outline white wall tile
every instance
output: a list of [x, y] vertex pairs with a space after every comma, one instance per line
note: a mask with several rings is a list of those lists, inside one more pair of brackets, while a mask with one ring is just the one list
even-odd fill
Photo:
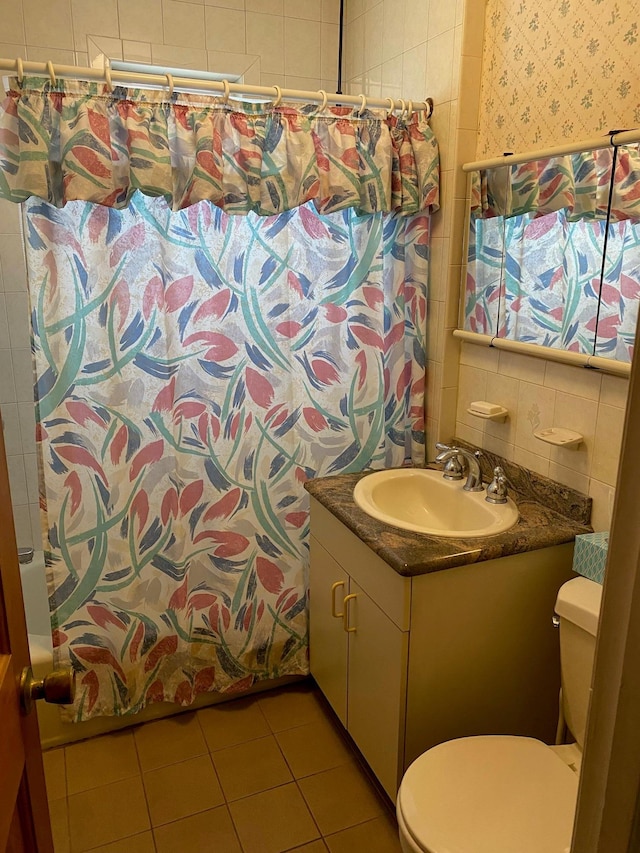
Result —
[[455, 27], [456, 21], [456, 7], [454, 2], [431, 2], [429, 8], [428, 33], [430, 38]]
[[0, 203], [0, 234], [4, 234], [17, 235], [21, 233], [20, 222], [20, 206], [1, 198]]
[[321, 77], [320, 49], [321, 25], [319, 22], [292, 18], [284, 18], [285, 59], [285, 73], [306, 77]]
[[283, 74], [285, 69], [284, 58], [284, 18], [273, 15], [261, 14], [254, 12], [247, 12], [246, 19], [246, 47], [247, 53], [260, 56], [262, 71]]
[[0, 234], [0, 260], [2, 264], [2, 272], [3, 288], [5, 292], [27, 291], [26, 265], [22, 240], [17, 240], [15, 234]]
[[598, 402], [563, 392], [556, 395], [555, 413], [553, 427], [572, 429], [583, 435], [583, 442], [576, 448], [569, 448], [551, 447], [551, 460], [565, 467], [585, 475], [589, 474], [593, 457], [598, 407]]
[[30, 45], [73, 50], [74, 47], [70, 0], [49, 0], [45, 3], [40, 0], [22, 0], [26, 39], [26, 44]]
[[35, 453], [25, 453], [24, 458], [25, 474], [27, 489], [28, 499], [31, 504], [39, 502], [39, 487], [38, 474], [37, 457]]
[[405, 14], [404, 2], [398, 2], [398, 0], [384, 0], [383, 5], [383, 23], [384, 37], [382, 47], [382, 59], [385, 61], [399, 55], [403, 52], [404, 44], [404, 12]]
[[322, 13], [322, 3], [317, 0], [284, 0], [284, 16], [317, 21], [323, 20]]
[[29, 316], [28, 297], [26, 293], [11, 292], [5, 294], [7, 321], [8, 319], [10, 342], [13, 349], [30, 347], [30, 333]]
[[88, 64], [93, 67], [102, 67], [105, 56], [111, 59], [123, 59], [122, 46], [122, 42], [120, 39], [91, 35], [87, 37], [87, 48]]
[[18, 547], [34, 547], [33, 542], [32, 528], [30, 511], [28, 505], [13, 506], [13, 515], [15, 530], [16, 540]]
[[152, 60], [154, 64], [162, 65], [166, 66], [199, 70], [207, 70], [207, 52], [203, 49], [182, 47], [170, 45], [152, 44]]
[[615, 406], [622, 408], [626, 408], [629, 385], [629, 381], [627, 378], [614, 376], [604, 374], [602, 378], [600, 401], [605, 404]]
[[245, 0], [205, 0], [204, 5], [222, 8], [228, 8], [244, 10], [245, 8]]
[[404, 33], [403, 50], [405, 52], [426, 41], [428, 37], [429, 4], [423, 0], [406, 0], [405, 4], [404, 25]]
[[10, 349], [11, 345], [9, 333], [9, 329], [6, 310], [5, 294], [0, 293], [0, 351], [7, 349]]
[[10, 349], [0, 349], [0, 403], [12, 402], [16, 401], [16, 391], [14, 382], [12, 353]]
[[549, 476], [549, 459], [532, 452], [521, 447], [515, 446], [514, 451], [513, 461], [518, 464], [532, 471], [534, 471], [544, 476]]
[[[23, 19], [23, 10], [22, 3], [15, 0], [3, 0], [0, 4], [0, 18], [2, 22], [0, 30], [1, 37], [3, 42], [18, 44], [24, 43], [25, 37]], [[7, 55], [3, 53], [3, 57]]]
[[7, 456], [15, 456], [23, 453], [23, 449], [17, 403], [3, 403], [0, 409], [0, 414], [3, 426], [5, 449]]
[[403, 53], [402, 97], [406, 99], [423, 100], [427, 89], [426, 78], [427, 56], [427, 43], [423, 43]]
[[337, 84], [338, 62], [337, 64], [339, 41], [339, 28], [337, 24], [323, 22], [321, 25], [321, 75], [324, 79], [329, 78], [335, 81], [331, 87], [334, 92]]
[[41, 515], [39, 505], [38, 503], [28, 505], [32, 538], [32, 546], [37, 550], [43, 549], [43, 541], [41, 525]]
[[486, 399], [487, 372], [465, 365], [460, 365], [458, 391], [457, 421], [473, 428], [482, 433], [485, 429], [485, 423], [467, 412], [471, 402]]
[[593, 500], [591, 524], [596, 532], [605, 531], [610, 530], [612, 516], [615, 497], [615, 488], [598, 480], [591, 478], [588, 494]]
[[74, 45], [77, 50], [86, 50], [86, 40], [88, 34], [100, 35], [115, 38], [120, 38], [117, 0], [71, 0], [71, 7], [74, 41]]
[[33, 392], [33, 370], [32, 355], [30, 349], [13, 349], [11, 353], [13, 364], [13, 372], [15, 384], [15, 399], [19, 402], [33, 402], [34, 397]]
[[619, 461], [625, 411], [621, 408], [600, 404], [598, 411], [594, 451], [591, 469], [591, 476], [600, 481], [615, 487]]
[[457, 94], [453, 89], [454, 41], [454, 30], [448, 30], [428, 40], [427, 47], [427, 63], [426, 82], [427, 94], [437, 102], [452, 100]]
[[7, 463], [12, 503], [13, 506], [24, 505], [28, 504], [28, 496], [24, 464], [24, 458], [21, 454], [14, 456], [7, 456]]
[[39, 46], [26, 46], [26, 58], [31, 61], [40, 62], [46, 62], [50, 60], [55, 64], [75, 65], [75, 51], [68, 49], [55, 48]]
[[166, 43], [178, 46], [193, 48], [205, 48], [205, 10], [203, 6], [192, 3], [178, 2], [171, 0], [162, 0], [163, 16], [164, 38]]
[[527, 382], [521, 382], [519, 389], [515, 444], [519, 448], [548, 459], [550, 455], [550, 445], [534, 437], [534, 432], [554, 425], [554, 413], [556, 398], [556, 392], [551, 389], [542, 388]]
[[[207, 51], [207, 58], [208, 70], [230, 75], [243, 76], [256, 62], [260, 63], [260, 57], [254, 56], [250, 54], [240, 54], [216, 51]], [[282, 87], [282, 75], [275, 75], [275, 82]], [[262, 85], [269, 85], [269, 83], [265, 83]]]
[[148, 63], [152, 62], [151, 43], [145, 42], [123, 40], [122, 44], [123, 54], [123, 59], [130, 61], [135, 61]]
[[247, 11], [258, 12], [266, 14], [282, 16], [284, 13], [284, 0], [245, 0], [245, 7]]
[[[247, 50], [246, 19], [245, 13], [239, 10], [227, 9], [214, 9], [207, 7], [205, 11], [206, 41], [207, 50], [228, 51], [236, 53], [243, 53]], [[257, 52], [250, 49], [251, 54]]]
[[603, 377], [597, 371], [551, 361], [546, 363], [544, 384], [557, 390], [586, 398], [592, 400], [598, 400]]
[[33, 402], [21, 402], [17, 404], [22, 444], [24, 453], [36, 453], [35, 429], [36, 425], [35, 414], [35, 406]]
[[367, 69], [380, 65], [383, 51], [383, 4], [379, 3], [366, 11], [364, 17], [364, 55], [365, 59], [364, 66]]
[[118, 13], [121, 39], [144, 41], [159, 44], [163, 43], [163, 28], [162, 5], [161, 0], [124, 0], [118, 0]]
[[340, 0], [321, 0], [321, 20], [324, 22], [338, 24], [340, 17]]
[[500, 351], [499, 362], [499, 371], [508, 376], [526, 381], [534, 384], [543, 385], [545, 373], [545, 360], [506, 351]]

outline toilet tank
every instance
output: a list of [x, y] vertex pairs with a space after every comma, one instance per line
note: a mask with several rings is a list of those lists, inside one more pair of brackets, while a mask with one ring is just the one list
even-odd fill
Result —
[[580, 749], [583, 748], [594, 659], [597, 630], [601, 604], [602, 586], [584, 577], [577, 577], [565, 583], [559, 590], [555, 608], [560, 624], [560, 645], [563, 711], [566, 723]]

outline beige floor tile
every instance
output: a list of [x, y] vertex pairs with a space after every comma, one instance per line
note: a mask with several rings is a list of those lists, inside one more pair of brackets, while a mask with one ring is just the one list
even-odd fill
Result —
[[390, 817], [384, 816], [358, 825], [326, 837], [325, 841], [331, 853], [401, 853], [397, 827]]
[[67, 788], [70, 795], [141, 774], [133, 734], [129, 732], [119, 732], [76, 743], [65, 748]]
[[206, 739], [208, 746], [211, 751], [233, 746], [268, 735], [271, 731], [260, 709], [258, 699], [252, 697], [247, 699], [235, 700], [198, 711], [198, 718]]
[[301, 779], [299, 784], [306, 801], [323, 835], [337, 832], [381, 815], [383, 811], [383, 806], [378, 796], [361, 770], [353, 762], [336, 768]]
[[212, 758], [227, 801], [238, 799], [293, 781], [292, 776], [274, 737], [270, 736], [226, 749], [213, 752]]
[[49, 802], [49, 810], [55, 853], [70, 853], [71, 848], [70, 846], [69, 823], [68, 808], [66, 799], [57, 799]]
[[45, 776], [48, 800], [60, 799], [67, 795], [66, 783], [65, 755], [64, 747], [43, 751], [43, 760]]
[[280, 732], [276, 734], [276, 738], [295, 777], [300, 778], [330, 769], [353, 760], [353, 756], [347, 745], [328, 720], [319, 718], [317, 721]]
[[152, 832], [150, 831], [133, 836], [105, 845], [91, 849], [91, 853], [156, 853], [156, 849]]
[[323, 840], [317, 840], [310, 843], [292, 849], [289, 853], [327, 853], [327, 848]]
[[241, 848], [226, 805], [215, 809], [203, 812], [154, 829], [157, 853], [209, 853], [241, 853]]
[[72, 795], [68, 798], [71, 845], [72, 853], [81, 853], [92, 848], [135, 835], [150, 829], [150, 824], [141, 777], [135, 777]]
[[197, 717], [193, 712], [145, 724], [136, 729], [134, 734], [142, 771], [152, 770], [204, 754], [208, 751]]
[[244, 853], [280, 853], [313, 840], [319, 836], [318, 830], [296, 785], [292, 783], [229, 804], [229, 808], [244, 851]]
[[198, 812], [214, 808], [224, 802], [224, 797], [210, 758], [208, 754], [142, 774], [152, 823], [154, 827], [189, 816]]
[[312, 722], [324, 716], [324, 710], [318, 693], [310, 681], [306, 681], [299, 684], [286, 687], [260, 695], [260, 707], [272, 731], [279, 732], [297, 726]]

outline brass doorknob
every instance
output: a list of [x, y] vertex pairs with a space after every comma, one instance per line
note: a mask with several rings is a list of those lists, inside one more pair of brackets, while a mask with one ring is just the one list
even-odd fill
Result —
[[73, 669], [57, 670], [48, 674], [42, 679], [35, 679], [31, 667], [24, 667], [20, 679], [20, 697], [21, 709], [24, 714], [29, 714], [33, 707], [34, 702], [43, 698], [46, 703], [59, 704], [69, 704], [73, 702], [75, 695], [75, 688], [76, 674]]

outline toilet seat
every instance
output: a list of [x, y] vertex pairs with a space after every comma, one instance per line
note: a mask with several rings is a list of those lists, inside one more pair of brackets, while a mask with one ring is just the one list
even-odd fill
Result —
[[579, 778], [546, 744], [534, 739], [511, 736], [480, 736], [447, 741], [429, 750], [414, 761], [405, 773], [397, 799], [398, 822], [408, 847], [424, 853], [565, 853], [570, 847]]

